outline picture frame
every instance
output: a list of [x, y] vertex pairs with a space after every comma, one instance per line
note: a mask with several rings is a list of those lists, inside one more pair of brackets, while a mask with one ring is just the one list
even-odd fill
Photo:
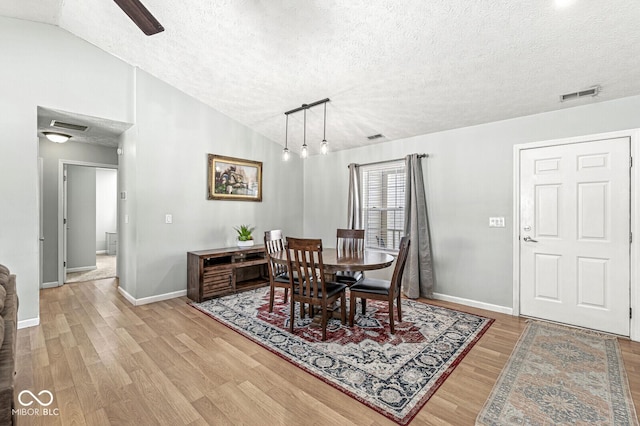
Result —
[[262, 202], [262, 162], [230, 157], [208, 154], [208, 200], [224, 200], [251, 201]]

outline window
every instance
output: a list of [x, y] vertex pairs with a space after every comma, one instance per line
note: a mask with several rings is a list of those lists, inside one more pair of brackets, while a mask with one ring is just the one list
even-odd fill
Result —
[[361, 166], [361, 178], [363, 207], [363, 219], [366, 239], [365, 243], [367, 248], [376, 248], [391, 251], [398, 251], [400, 239], [404, 233], [405, 178], [405, 161], [401, 160]]

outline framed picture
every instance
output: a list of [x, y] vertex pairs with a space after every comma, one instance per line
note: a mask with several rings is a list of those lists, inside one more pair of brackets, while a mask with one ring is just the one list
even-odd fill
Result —
[[262, 201], [262, 162], [253, 161], [210, 154], [208, 156], [208, 199], [219, 200], [258, 201]]

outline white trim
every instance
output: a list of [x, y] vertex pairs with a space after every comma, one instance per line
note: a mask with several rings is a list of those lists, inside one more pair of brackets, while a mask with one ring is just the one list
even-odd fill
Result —
[[96, 255], [107, 254], [107, 250], [97, 250], [96, 253]]
[[640, 280], [638, 268], [640, 264], [640, 251], [637, 247], [640, 242], [640, 222], [636, 217], [640, 212], [640, 148], [640, 129], [630, 129], [626, 130], [567, 138], [514, 145], [513, 168], [514, 183], [513, 188], [513, 235], [512, 239], [513, 257], [513, 315], [519, 315], [520, 289], [520, 265], [519, 240], [520, 218], [519, 213], [520, 159], [520, 150], [577, 143], [584, 142], [625, 137], [630, 139], [631, 156], [635, 158], [634, 164], [631, 170], [630, 183], [631, 187], [630, 202], [631, 231], [634, 236], [630, 249], [630, 306], [634, 314], [630, 322], [630, 339], [634, 341], [640, 341]]
[[56, 281], [52, 282], [43, 283], [42, 282], [41, 289], [54, 288], [59, 286], [59, 283]]
[[58, 162], [58, 240], [58, 282], [63, 284], [66, 279], [63, 266], [64, 258], [64, 243], [63, 238], [64, 234], [63, 213], [63, 181], [64, 165], [75, 165], [118, 170], [118, 164], [109, 164], [63, 159], [59, 159]]
[[157, 302], [185, 296], [187, 295], [187, 289], [183, 290], [157, 295], [139, 299], [136, 299], [120, 286], [119, 285], [118, 290], [128, 302], [135, 306], [138, 306]]
[[631, 220], [630, 227], [633, 237], [630, 249], [630, 303], [633, 313], [633, 317], [630, 321], [630, 339], [634, 341], [640, 341], [640, 279], [638, 267], [640, 264], [640, 250], [637, 248], [640, 243], [640, 221], [637, 220], [637, 215], [640, 214], [640, 164], [637, 163], [640, 159], [640, 128], [633, 131], [629, 132], [631, 139], [631, 156], [635, 160], [631, 170], [631, 198], [630, 202], [631, 216]]
[[83, 272], [87, 271], [96, 270], [97, 268], [97, 266], [84, 266], [86, 267], [67, 268], [67, 271], [68, 273], [73, 272]]
[[436, 300], [446, 301], [472, 307], [505, 314], [512, 315], [512, 308], [487, 303], [453, 296], [436, 293], [433, 293], [433, 298]]
[[120, 286], [117, 287], [119, 293], [131, 304], [135, 306], [136, 306], [136, 299], [132, 296], [125, 290]]
[[17, 328], [18, 329], [26, 328], [31, 327], [37, 326], [40, 324], [40, 320], [39, 315], [38, 317], [20, 321], [18, 321]]

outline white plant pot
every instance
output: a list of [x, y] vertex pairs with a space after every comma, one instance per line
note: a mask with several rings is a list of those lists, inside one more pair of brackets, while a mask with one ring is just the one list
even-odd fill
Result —
[[237, 246], [240, 247], [250, 247], [254, 245], [254, 240], [243, 241], [237, 240]]

